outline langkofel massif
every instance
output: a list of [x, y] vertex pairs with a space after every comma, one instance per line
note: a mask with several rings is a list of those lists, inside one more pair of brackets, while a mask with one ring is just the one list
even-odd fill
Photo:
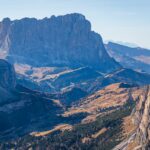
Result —
[[9, 61], [13, 62], [29, 64], [35, 66], [66, 66], [77, 67], [88, 66], [99, 70], [105, 72], [110, 72], [118, 68], [119, 66], [113, 59], [109, 57], [105, 50], [101, 36], [91, 30], [91, 26], [90, 22], [85, 19], [85, 17], [79, 14], [70, 14], [72, 15], [61, 16], [57, 17], [53, 16], [50, 18], [46, 18], [41, 20], [25, 18], [21, 20], [10, 21], [8, 18], [4, 19], [0, 24], [0, 51]]

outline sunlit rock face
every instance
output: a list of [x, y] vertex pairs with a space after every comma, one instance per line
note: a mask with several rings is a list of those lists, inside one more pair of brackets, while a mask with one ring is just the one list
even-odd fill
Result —
[[1, 55], [5, 56], [10, 61], [14, 63], [15, 62], [29, 64], [33, 66], [64, 66], [75, 67], [88, 66], [99, 70], [103, 72], [109, 72], [114, 70], [120, 67], [112, 58], [110, 58], [105, 49], [100, 35], [91, 30], [91, 24], [83, 15], [79, 14], [69, 14], [69, 15], [47, 18], [41, 19], [43, 20], [38, 20], [34, 18], [23, 18], [25, 19], [11, 21], [11, 20], [7, 18], [3, 20], [0, 24], [0, 49]]

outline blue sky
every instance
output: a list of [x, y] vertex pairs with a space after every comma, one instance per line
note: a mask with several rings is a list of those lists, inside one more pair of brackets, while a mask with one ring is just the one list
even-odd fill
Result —
[[49, 17], [52, 15], [61, 15], [76, 12], [81, 13], [86, 16], [87, 19], [91, 21], [93, 30], [101, 34], [104, 40], [108, 40], [121, 41], [133, 43], [137, 44], [143, 47], [150, 48], [150, 0], [0, 0], [0, 21], [2, 18], [9, 17], [12, 19], [19, 19], [25, 17], [33, 17], [40, 18]]

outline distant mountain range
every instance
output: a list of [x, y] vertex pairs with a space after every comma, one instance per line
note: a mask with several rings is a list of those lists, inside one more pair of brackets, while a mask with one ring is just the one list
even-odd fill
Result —
[[123, 66], [127, 68], [130, 68], [135, 70], [142, 71], [149, 73], [150, 73], [150, 50], [141, 48], [139, 47], [132, 48], [127, 46], [125, 46], [115, 43], [110, 42], [104, 46], [106, 47], [108, 53], [109, 53], [111, 57], [112, 57]]
[[106, 44], [111, 43], [115, 43], [120, 45], [125, 46], [132, 48], [135, 48], [140, 47], [138, 44], [126, 42], [120, 41], [107, 40], [103, 42]]
[[0, 135], [0, 149], [4, 150], [11, 149], [49, 149], [54, 150], [61, 149], [66, 150], [70, 149], [105, 150], [120, 150], [137, 148], [148, 149], [150, 141], [149, 128], [150, 92], [150, 50], [139, 48], [132, 48], [111, 42], [104, 45], [100, 35], [91, 30], [91, 24], [83, 15], [75, 13], [62, 16], [41, 19], [27, 18], [12, 21], [6, 17], [0, 24], [0, 119]]

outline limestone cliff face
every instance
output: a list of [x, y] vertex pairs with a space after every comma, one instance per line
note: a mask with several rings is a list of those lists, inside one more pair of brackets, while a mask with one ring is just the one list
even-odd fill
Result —
[[4, 60], [0, 59], [0, 87], [6, 89], [11, 89], [15, 88], [16, 84], [15, 72], [13, 66]]
[[[134, 130], [129, 134], [131, 135], [112, 150], [149, 150], [150, 148], [150, 113], [150, 86], [145, 86], [147, 87], [144, 87], [139, 96], [136, 106], [133, 111], [131, 115], [132, 120], [130, 121], [133, 125], [134, 126]], [[138, 94], [140, 92], [139, 90]], [[131, 129], [131, 126], [130, 127]]]
[[138, 123], [139, 127], [136, 134], [136, 140], [138, 145], [139, 145], [138, 147], [144, 150], [150, 148], [150, 115], [149, 117], [150, 111], [150, 86], [148, 86], [146, 90], [145, 88], [145, 95], [143, 96], [141, 96], [141, 98], [136, 108], [135, 118], [135, 122]]
[[113, 59], [109, 57], [104, 47], [101, 36], [91, 30], [91, 25], [89, 21], [82, 15], [78, 14], [69, 14], [71, 15], [59, 16], [57, 17], [53, 16], [50, 18], [45, 18], [41, 20], [25, 18], [24, 19], [11, 21], [8, 19], [4, 19], [0, 24], [0, 47], [1, 53], [5, 52], [7, 57], [10, 61], [29, 64], [35, 66], [69, 66], [73, 67], [80, 66], [89, 66], [96, 69], [100, 70], [104, 72], [109, 72], [116, 69], [116, 68], [121, 67]]

